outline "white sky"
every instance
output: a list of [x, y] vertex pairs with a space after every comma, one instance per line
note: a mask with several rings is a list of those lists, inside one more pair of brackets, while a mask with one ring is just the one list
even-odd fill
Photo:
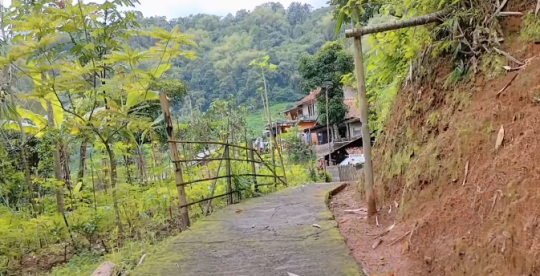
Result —
[[[327, 0], [243, 0], [139, 0], [141, 4], [136, 9], [140, 11], [146, 16], [166, 16], [168, 19], [183, 16], [187, 16], [191, 14], [205, 13], [210, 14], [224, 16], [230, 13], [234, 14], [239, 10], [243, 9], [250, 10], [259, 5], [268, 2], [280, 2], [286, 9], [291, 2], [298, 2], [307, 3], [316, 8], [326, 5]], [[11, 4], [11, 0], [2, 0], [6, 6]], [[104, 0], [90, 0], [93, 2], [101, 2]]]

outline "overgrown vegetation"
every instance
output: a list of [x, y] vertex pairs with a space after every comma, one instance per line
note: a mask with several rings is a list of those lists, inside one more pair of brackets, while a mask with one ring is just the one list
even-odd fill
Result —
[[523, 41], [532, 42], [536, 42], [540, 41], [540, 21], [533, 11], [531, 11], [524, 17], [523, 22], [523, 27], [520, 32], [520, 36]]
[[[499, 23], [498, 13], [494, 15], [494, 10], [501, 11], [503, 7], [497, 7], [494, 1], [475, 1], [448, 0], [434, 1], [426, 0], [416, 1], [404, 0], [382, 1], [360, 0], [351, 0], [347, 1], [331, 1], [337, 11], [334, 16], [338, 21], [338, 26], [344, 23], [350, 22], [358, 26], [365, 25], [368, 18], [374, 22], [378, 17], [388, 18], [393, 21], [411, 18], [447, 9], [451, 11], [446, 18], [441, 18], [442, 23], [435, 26], [408, 28], [367, 36], [367, 42], [371, 48], [366, 54], [365, 60], [368, 98], [374, 112], [370, 114], [370, 128], [378, 133], [382, 130], [389, 117], [394, 100], [399, 90], [407, 83], [424, 80], [429, 83], [434, 81], [433, 77], [439, 68], [434, 68], [432, 62], [436, 57], [450, 56], [453, 62], [450, 72], [446, 77], [445, 87], [450, 88], [463, 79], [469, 72], [476, 73], [479, 68], [479, 60], [486, 50], [492, 51], [493, 47], [499, 47], [503, 36]], [[349, 84], [354, 84], [354, 78], [346, 78]]]
[[[151, 246], [179, 231], [178, 197], [174, 176], [158, 94], [165, 93], [176, 105], [186, 93], [186, 85], [166, 73], [176, 64], [195, 58], [193, 41], [176, 28], [166, 31], [158, 28], [147, 30], [140, 28], [135, 13], [119, 11], [131, 7], [136, 1], [124, 0], [100, 3], [41, 1], [15, 1], [9, 9], [1, 6], [3, 41], [0, 61], [1, 71], [0, 159], [0, 275], [41, 274], [60, 264], [67, 264], [53, 271], [53, 275], [87, 275], [104, 259], [115, 261], [124, 272], [134, 267], [143, 250], [152, 250]], [[175, 118], [173, 135], [177, 140], [224, 141], [244, 146], [250, 142], [246, 119], [249, 108], [240, 105], [235, 97], [213, 101], [205, 112], [194, 109], [183, 118]], [[188, 202], [196, 202], [212, 193], [223, 194], [226, 189], [225, 180], [196, 183], [186, 187]], [[186, 181], [205, 178], [212, 174], [224, 175], [217, 162], [203, 163], [184, 163], [182, 178]], [[302, 162], [286, 164], [289, 186], [311, 182], [310, 173]], [[181, 158], [191, 159], [206, 151], [212, 157], [219, 157], [225, 152], [223, 147], [206, 147], [198, 144], [180, 146]], [[191, 218], [195, 219], [225, 205], [226, 201], [222, 198], [189, 207]], [[245, 198], [253, 195], [252, 177], [234, 177], [232, 181]], [[239, 174], [251, 171], [251, 166], [244, 161], [231, 163], [232, 174]], [[151, 42], [153, 46], [145, 50], [129, 47], [133, 37]], [[236, 159], [247, 160], [247, 152], [239, 150], [230, 150]], [[274, 185], [260, 187], [260, 192], [267, 193], [278, 188]], [[272, 174], [268, 168], [260, 167], [260, 174]], [[257, 183], [264, 183], [266, 179], [260, 178]], [[285, 172], [278, 168], [277, 173], [281, 175]]]

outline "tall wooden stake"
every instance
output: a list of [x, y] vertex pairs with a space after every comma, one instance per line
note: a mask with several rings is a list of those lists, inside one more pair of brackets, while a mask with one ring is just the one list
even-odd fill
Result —
[[355, 63], [355, 67], [357, 78], [358, 95], [360, 107], [360, 117], [362, 125], [362, 134], [363, 148], [365, 160], [364, 168], [363, 169], [365, 177], [365, 189], [368, 208], [367, 207], [368, 216], [372, 216], [377, 213], [375, 196], [373, 191], [374, 181], [371, 154], [371, 141], [368, 120], [368, 108], [366, 92], [364, 66], [362, 48], [361, 37], [355, 37], [354, 42], [355, 52], [354, 50]]
[[257, 193], [259, 193], [259, 187], [257, 183], [256, 170], [255, 162], [254, 151], [252, 148], [252, 143], [249, 143], [251, 144], [247, 146], [252, 150], [249, 150], [249, 157], [251, 165], [251, 170], [253, 175], [254, 191]]
[[168, 136], [171, 153], [171, 157], [174, 164], [175, 170], [175, 176], [177, 189], [179, 198], [180, 214], [180, 226], [182, 230], [190, 226], [189, 216], [187, 207], [181, 207], [187, 205], [187, 201], [184, 184], [181, 166], [181, 162], [178, 162], [179, 159], [177, 146], [175, 142], [172, 141], [174, 140], [173, 133], [173, 123], [171, 117], [168, 99], [165, 93], [160, 93], [160, 101], [162, 108], [166, 125], [167, 134]]
[[226, 190], [228, 194], [227, 197], [227, 205], [229, 205], [234, 204], [232, 190], [233, 192], [232, 185], [232, 173], [230, 159], [230, 153], [229, 146], [225, 146], [225, 153], [227, 180], [227, 185]]
[[377, 213], [376, 204], [373, 188], [374, 181], [373, 174], [371, 152], [371, 140], [368, 123], [368, 109], [366, 91], [364, 65], [361, 39], [363, 35], [378, 33], [410, 27], [418, 26], [441, 21], [440, 19], [452, 11], [447, 9], [423, 16], [389, 23], [370, 26], [365, 28], [346, 30], [346, 37], [350, 38], [354, 38], [354, 43], [355, 69], [357, 77], [358, 96], [360, 103], [360, 114], [362, 125], [362, 133], [363, 147], [365, 159], [364, 169], [365, 181], [365, 186], [368, 208], [368, 216], [372, 216]]

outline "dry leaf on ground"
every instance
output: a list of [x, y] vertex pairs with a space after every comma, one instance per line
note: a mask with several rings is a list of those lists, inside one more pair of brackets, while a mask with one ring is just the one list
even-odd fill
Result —
[[502, 146], [504, 139], [505, 131], [503, 126], [501, 124], [501, 127], [497, 137], [495, 149], [497, 150], [498, 149]]

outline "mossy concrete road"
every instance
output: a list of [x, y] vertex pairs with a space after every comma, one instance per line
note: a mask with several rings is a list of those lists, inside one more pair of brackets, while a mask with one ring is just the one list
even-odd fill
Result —
[[340, 184], [312, 184], [302, 187], [290, 188], [262, 197], [247, 200], [241, 203], [227, 207], [202, 220], [197, 221], [192, 228], [179, 235], [167, 246], [154, 255], [149, 255], [147, 261], [134, 271], [132, 275], [202, 276], [211, 275], [257, 276], [270, 276], [295, 274], [301, 276], [358, 276], [362, 275], [356, 262], [351, 255], [325, 202], [329, 192]]

